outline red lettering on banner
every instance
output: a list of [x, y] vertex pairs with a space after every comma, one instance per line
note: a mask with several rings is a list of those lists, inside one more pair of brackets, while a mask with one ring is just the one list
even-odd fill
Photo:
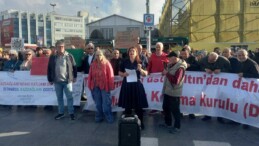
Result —
[[237, 79], [239, 80], [234, 80], [232, 83], [233, 88], [235, 88], [250, 92], [255, 92], [255, 93], [259, 92], [258, 89], [258, 83], [254, 82], [255, 81], [246, 82], [242, 82], [242, 78]]
[[151, 83], [152, 82], [156, 83], [159, 82], [163, 83], [164, 81], [164, 76], [162, 76], [158, 78], [150, 77], [147, 78], [147, 83]]
[[192, 77], [192, 75], [185, 75], [184, 83], [193, 84], [203, 84], [204, 79], [202, 78], [204, 77]]
[[181, 96], [180, 99], [181, 99], [181, 103], [182, 105], [186, 105], [195, 106], [196, 104], [196, 98], [192, 96], [191, 98], [190, 96], [190, 100], [187, 96]]
[[208, 77], [206, 81], [206, 85], [220, 85], [227, 86], [227, 84], [228, 80], [225, 78], [214, 77], [213, 75], [210, 75], [210, 77]]
[[154, 101], [159, 102], [159, 95], [158, 97], [159, 91], [152, 91], [151, 94], [151, 101], [153, 102]]
[[234, 103], [233, 104], [230, 100], [230, 98], [227, 98], [226, 100], [215, 98], [207, 98], [206, 95], [202, 95], [200, 99], [200, 106], [209, 107], [217, 108], [222, 109], [229, 110], [234, 113], [237, 113], [238, 109], [238, 104]]
[[259, 115], [259, 106], [258, 106], [254, 104], [250, 104], [249, 109], [249, 116], [254, 117], [258, 117]]
[[114, 82], [114, 87], [117, 88], [121, 86], [122, 85], [122, 81], [116, 81], [118, 82]]
[[203, 84], [205, 79], [206, 81], [206, 85], [220, 85], [227, 86], [228, 80], [225, 78], [214, 77], [213, 75], [208, 76], [208, 77], [205, 75], [202, 76], [204, 77], [197, 76], [199, 77], [194, 76], [194, 77], [191, 75], [185, 75], [184, 83], [193, 84]]

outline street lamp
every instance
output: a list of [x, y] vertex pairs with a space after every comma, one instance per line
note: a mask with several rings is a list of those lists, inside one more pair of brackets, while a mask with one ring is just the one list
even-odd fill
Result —
[[53, 11], [54, 13], [54, 8], [56, 5], [55, 3], [50, 3], [50, 7], [51, 6], [53, 7]]

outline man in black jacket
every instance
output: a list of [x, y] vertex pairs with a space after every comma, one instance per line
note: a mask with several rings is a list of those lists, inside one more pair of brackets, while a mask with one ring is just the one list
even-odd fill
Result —
[[[197, 59], [193, 56], [191, 54], [189, 50], [190, 49], [184, 48], [183, 48], [180, 53], [180, 58], [186, 61], [187, 65], [187, 67], [186, 71], [199, 71], [200, 69]], [[189, 118], [191, 119], [195, 119], [195, 115], [193, 114], [189, 114]]]
[[[216, 53], [215, 52], [211, 52], [208, 56], [204, 57], [200, 62], [201, 71], [204, 71], [209, 74], [218, 74], [222, 72], [230, 73], [229, 72], [231, 71], [231, 67], [230, 63], [228, 59], [222, 56], [220, 56]], [[212, 120], [210, 116], [203, 116], [205, 117], [201, 119], [204, 121]], [[225, 123], [223, 119], [224, 118], [218, 117], [217, 120], [221, 123]]]
[[94, 59], [95, 55], [95, 47], [93, 43], [89, 43], [86, 47], [87, 51], [87, 53], [83, 59], [82, 66], [82, 71], [86, 74], [90, 73], [89, 72], [90, 66]]
[[[257, 78], [258, 80], [259, 76], [259, 67], [257, 63], [253, 60], [248, 57], [248, 52], [246, 50], [242, 49], [240, 49], [237, 53], [237, 57], [240, 62], [241, 62], [241, 70], [238, 74], [239, 77], [250, 78]], [[247, 125], [243, 125], [243, 128], [246, 129], [250, 126]]]
[[47, 76], [48, 80], [51, 85], [54, 84], [56, 94], [58, 102], [58, 115], [54, 117], [56, 118], [54, 119], [58, 120], [65, 117], [64, 110], [64, 105], [63, 92], [64, 92], [67, 98], [67, 102], [68, 112], [70, 116], [71, 120], [75, 120], [72, 91], [72, 82], [76, 82], [77, 74], [77, 69], [75, 61], [72, 55], [65, 51], [64, 41], [58, 41], [56, 44], [57, 51], [56, 54], [50, 56], [48, 66]]
[[248, 57], [248, 52], [246, 50], [242, 49], [240, 49], [237, 54], [238, 59], [241, 63], [241, 71], [238, 73], [239, 77], [252, 78], [259, 78], [259, 68], [257, 63], [253, 60]]

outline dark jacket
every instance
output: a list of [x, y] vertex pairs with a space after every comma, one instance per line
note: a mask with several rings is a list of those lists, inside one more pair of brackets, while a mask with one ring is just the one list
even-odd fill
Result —
[[200, 67], [198, 62], [196, 58], [194, 56], [190, 55], [186, 60], [185, 58], [186, 63], [191, 65], [188, 67], [187, 67], [186, 71], [200, 71]]
[[208, 56], [205, 57], [201, 59], [203, 60], [200, 61], [200, 65], [201, 71], [205, 71], [206, 68], [211, 70], [213, 71], [217, 69], [220, 69], [222, 73], [223, 72], [227, 72], [227, 73], [231, 71], [231, 68], [230, 63], [228, 59], [222, 56], [218, 56], [218, 58], [215, 63], [209, 63], [208, 60]]
[[[82, 65], [82, 69], [81, 70], [86, 74], [90, 73], [89, 72], [90, 66], [91, 64], [88, 63], [88, 57], [90, 56], [86, 55], [85, 56], [83, 59]], [[92, 59], [91, 62], [92, 63], [95, 57], [95, 54], [94, 54]]]
[[[77, 69], [75, 61], [72, 55], [68, 53], [67, 53], [66, 57], [67, 63], [67, 68], [68, 78], [68, 82], [73, 82], [73, 79], [76, 78], [77, 78]], [[56, 73], [55, 75], [55, 70], [57, 58], [59, 56], [55, 55], [51, 55], [49, 59], [48, 66], [47, 77], [49, 82], [53, 82], [55, 81]]]
[[252, 59], [248, 58], [246, 61], [242, 62], [241, 63], [241, 73], [243, 73], [243, 77], [248, 78], [259, 78], [259, 69], [258, 64], [254, 61]]
[[230, 73], [239, 73], [241, 69], [241, 64], [238, 60], [237, 58], [233, 57], [229, 57], [228, 60], [229, 60], [231, 65], [231, 69]]

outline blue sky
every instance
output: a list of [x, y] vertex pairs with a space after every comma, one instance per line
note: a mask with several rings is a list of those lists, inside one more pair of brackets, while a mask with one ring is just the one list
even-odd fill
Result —
[[[52, 10], [50, 3], [56, 3], [55, 11], [60, 14], [69, 15], [73, 16], [77, 14], [77, 11], [84, 10], [88, 11], [89, 15], [96, 16], [101, 18], [106, 17], [110, 15], [116, 14], [140, 21], [143, 21], [143, 15], [146, 11], [146, 0], [0, 0], [0, 12], [9, 9], [15, 9], [25, 11], [30, 11], [42, 13], [51, 12]], [[161, 16], [162, 7], [165, 1], [166, 0], [150, 0], [150, 13], [155, 14], [155, 24], [157, 24], [160, 14]]]

